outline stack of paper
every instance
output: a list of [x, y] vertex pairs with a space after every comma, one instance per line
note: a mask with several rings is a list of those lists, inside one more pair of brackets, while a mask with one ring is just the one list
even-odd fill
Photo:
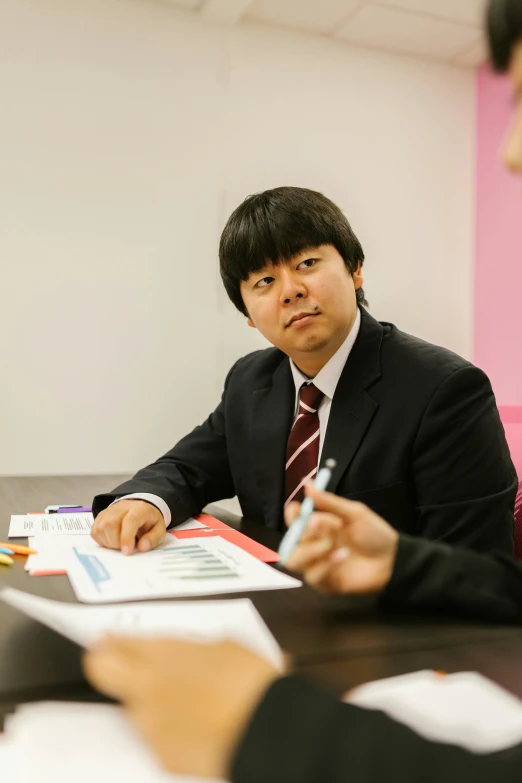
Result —
[[42, 702], [19, 707], [14, 715], [6, 720], [5, 733], [0, 739], [0, 775], [10, 783], [32, 783], [36, 780], [51, 783], [90, 783], [122, 780], [128, 783], [206, 783], [202, 778], [173, 775], [163, 770], [119, 707], [108, 705]]

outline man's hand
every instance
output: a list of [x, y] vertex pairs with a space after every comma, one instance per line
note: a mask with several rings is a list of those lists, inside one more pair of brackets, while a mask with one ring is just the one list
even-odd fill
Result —
[[[310, 484], [306, 489], [306, 494], [312, 497], [316, 508], [302, 537], [287, 563], [288, 569], [299, 572], [307, 583], [320, 591], [331, 594], [369, 594], [382, 592], [390, 580], [395, 560], [399, 537], [397, 532], [380, 517], [363, 504], [347, 500], [330, 493], [318, 491]], [[288, 526], [299, 514], [299, 504], [294, 503], [287, 506], [285, 517]]]
[[158, 546], [165, 539], [166, 529], [164, 518], [158, 508], [151, 504], [141, 500], [130, 499], [120, 501], [111, 505], [103, 511], [99, 513], [94, 522], [91, 532], [93, 539], [101, 546], [113, 549], [120, 549], [126, 555], [132, 554], [136, 546], [140, 552], [145, 552]]
[[108, 638], [85, 656], [84, 667], [87, 677], [97, 689], [125, 704], [131, 718], [164, 766], [173, 772], [226, 779], [229, 774], [232, 757], [251, 716], [268, 687], [280, 674], [271, 664], [235, 643], [201, 644], [169, 639]]

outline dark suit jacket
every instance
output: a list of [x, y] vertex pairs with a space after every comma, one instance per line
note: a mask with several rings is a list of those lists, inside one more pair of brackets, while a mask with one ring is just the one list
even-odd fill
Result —
[[[274, 684], [268, 691], [255, 712], [236, 751], [232, 764], [231, 779], [233, 783], [355, 783], [440, 783], [461, 783], [469, 781], [473, 783], [514, 783], [522, 779], [522, 744], [501, 752], [484, 755], [473, 754], [457, 747], [427, 741], [405, 726], [376, 711], [340, 703], [334, 697], [295, 677], [286, 677]], [[490, 556], [464, 549], [401, 535], [392, 579], [381, 598], [383, 609], [425, 611], [473, 617], [477, 619], [522, 623], [522, 564], [504, 555]]]
[[232, 783], [356, 783], [474, 783], [520, 783], [522, 775], [522, 744], [494, 754], [475, 754], [454, 746], [429, 741], [379, 711], [364, 709], [337, 701], [334, 697], [295, 677], [286, 677], [276, 682], [265, 694], [235, 752], [230, 777]]
[[470, 617], [479, 620], [498, 622], [522, 623], [522, 564], [503, 554], [487, 555], [465, 549], [401, 535], [392, 577], [380, 600], [386, 610], [414, 611]]
[[[360, 331], [341, 376], [334, 396], [321, 456], [338, 461], [330, 489], [340, 495], [365, 502], [402, 532], [469, 546], [475, 549], [513, 551], [513, 511], [517, 482], [490, 383], [483, 372], [451, 352], [408, 335], [389, 323], [379, 323], [363, 309]], [[116, 497], [133, 492], [152, 492], [162, 497], [170, 508], [174, 525], [200, 512], [207, 503], [237, 495], [245, 517], [279, 530], [283, 527], [283, 497], [286, 442], [294, 414], [295, 392], [288, 357], [274, 347], [239, 359], [229, 372], [220, 404], [204, 424], [196, 428], [163, 457], [109, 494], [94, 498], [95, 515]]]

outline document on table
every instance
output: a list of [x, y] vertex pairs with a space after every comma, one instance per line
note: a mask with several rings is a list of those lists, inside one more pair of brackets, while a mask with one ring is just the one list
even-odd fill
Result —
[[89, 607], [41, 598], [10, 587], [0, 587], [0, 599], [6, 603], [87, 649], [106, 634], [174, 637], [209, 643], [227, 639], [232, 640], [264, 657], [281, 670], [283, 662], [279, 646], [250, 600], [240, 599], [205, 601], [145, 602], [97, 607]]
[[93, 515], [89, 512], [73, 514], [36, 514], [12, 515], [8, 534], [9, 538], [27, 537], [37, 535], [66, 535], [77, 534], [89, 535], [93, 524]]
[[[32, 575], [42, 575], [66, 573], [68, 560], [73, 548], [81, 546], [82, 551], [95, 552], [100, 548], [93, 539], [82, 534], [71, 534], [66, 536], [58, 535], [48, 535], [39, 533], [29, 537], [29, 548], [36, 550], [37, 554], [28, 556], [25, 568]], [[191, 518], [176, 529], [184, 531], [209, 531], [205, 524]], [[166, 541], [173, 541], [170, 533]]]
[[6, 718], [4, 735], [0, 736], [0, 776], [10, 783], [33, 783], [37, 780], [47, 783], [88, 783], [122, 780], [128, 783], [219, 783], [204, 778], [172, 774], [163, 769], [120, 707], [108, 704], [53, 702], [41, 702], [18, 706], [14, 714]]
[[82, 550], [96, 553], [100, 547], [90, 536], [80, 535], [72, 535], [60, 536], [40, 534], [36, 536], [29, 537], [28, 542], [30, 548], [35, 550], [38, 554], [28, 555], [24, 569], [32, 575], [40, 575], [66, 573], [67, 563], [74, 547], [81, 546]]
[[96, 553], [80, 546], [74, 547], [67, 563], [67, 572], [77, 598], [81, 601], [89, 603], [99, 603], [159, 598], [196, 596], [299, 587], [301, 582], [272, 568], [233, 544], [219, 537], [176, 539], [168, 534], [161, 546], [149, 552], [125, 556], [118, 551], [100, 548]]
[[474, 753], [494, 753], [516, 745], [522, 742], [522, 701], [492, 681], [475, 672], [464, 672], [446, 675], [433, 671], [419, 671], [413, 673], [368, 683], [354, 689], [345, 696], [344, 700], [361, 707], [382, 710], [392, 718], [404, 724], [426, 739], [460, 746]]

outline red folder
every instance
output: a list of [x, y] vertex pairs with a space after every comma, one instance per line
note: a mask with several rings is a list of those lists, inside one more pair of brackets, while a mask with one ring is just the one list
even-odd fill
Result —
[[234, 544], [262, 561], [267, 563], [278, 562], [280, 558], [278, 553], [258, 543], [252, 539], [215, 518], [207, 514], [202, 514], [194, 518], [205, 525], [208, 529], [197, 529], [176, 531], [175, 528], [169, 531], [172, 535], [178, 539], [200, 537], [204, 538], [207, 537], [219, 536]]

